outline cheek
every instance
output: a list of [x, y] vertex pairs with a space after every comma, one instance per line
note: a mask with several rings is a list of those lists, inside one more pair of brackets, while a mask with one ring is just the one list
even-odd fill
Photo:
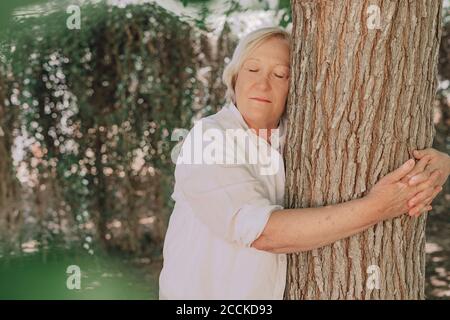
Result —
[[243, 96], [249, 94], [249, 91], [250, 93], [252, 87], [252, 83], [251, 79], [248, 79], [248, 77], [242, 77], [239, 82], [240, 83], [236, 82], [235, 91], [237, 95], [239, 95]]
[[284, 103], [284, 102], [287, 98], [289, 90], [289, 86], [287, 82], [286, 84], [279, 84], [275, 87], [276, 89], [275, 91], [277, 96], [277, 100]]
[[245, 89], [245, 84], [247, 83], [247, 79], [246, 78], [243, 74], [239, 74], [236, 80], [235, 89], [236, 94], [238, 94], [242, 93]]

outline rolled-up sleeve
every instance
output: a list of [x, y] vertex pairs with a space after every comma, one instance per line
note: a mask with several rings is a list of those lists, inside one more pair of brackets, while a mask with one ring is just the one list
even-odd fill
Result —
[[243, 246], [250, 247], [253, 241], [257, 239], [263, 231], [272, 212], [284, 208], [280, 205], [274, 204], [270, 202], [267, 191], [263, 183], [252, 175], [248, 164], [231, 165], [217, 164], [177, 164], [175, 189], [181, 196], [193, 213], [197, 217], [216, 235], [226, 240]]
[[218, 164], [204, 165], [200, 168], [192, 169], [192, 176], [188, 179], [176, 182], [184, 199], [193, 212], [213, 233], [230, 241], [249, 247], [253, 241], [257, 239], [263, 231], [272, 212], [284, 208], [279, 205], [271, 204], [264, 192], [262, 184], [258, 180], [252, 179], [243, 167], [223, 167]]

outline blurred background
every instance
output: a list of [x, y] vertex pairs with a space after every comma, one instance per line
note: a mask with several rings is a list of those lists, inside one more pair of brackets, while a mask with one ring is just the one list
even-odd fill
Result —
[[[222, 72], [241, 36], [259, 27], [277, 24], [290, 30], [292, 26], [289, 0], [164, 0], [159, 1], [115, 0], [86, 1], [80, 0], [10, 0], [0, 2], [0, 299], [158, 299], [158, 275], [162, 266], [162, 246], [167, 225], [174, 203], [170, 196], [174, 188], [172, 153], [176, 148], [182, 131], [191, 129], [194, 120], [218, 111], [224, 103], [225, 88], [221, 81]], [[428, 299], [450, 299], [450, 181], [435, 201], [427, 223], [427, 245], [426, 293]], [[444, 1], [443, 31], [438, 70], [440, 83], [434, 106], [434, 120], [436, 127], [435, 148], [450, 154], [450, 13], [448, 1]], [[81, 273], [81, 289], [69, 290], [65, 282], [71, 274], [66, 272], [69, 265], [79, 266]]]

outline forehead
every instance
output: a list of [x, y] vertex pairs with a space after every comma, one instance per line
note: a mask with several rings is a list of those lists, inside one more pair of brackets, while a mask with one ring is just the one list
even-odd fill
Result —
[[290, 63], [290, 56], [289, 47], [285, 40], [274, 38], [270, 39], [266, 40], [250, 51], [246, 57], [243, 62], [249, 61], [253, 61], [283, 65], [289, 67]]
[[[288, 60], [278, 59], [280, 58], [277, 58], [273, 59], [267, 59], [268, 60], [269, 60], [275, 65], [285, 66], [285, 67], [289, 68], [289, 64]], [[250, 58], [245, 59], [243, 63], [250, 62], [266, 62], [266, 59], [263, 59], [248, 57]]]

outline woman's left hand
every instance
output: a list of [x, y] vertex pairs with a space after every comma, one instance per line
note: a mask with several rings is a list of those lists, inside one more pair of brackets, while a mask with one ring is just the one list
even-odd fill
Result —
[[409, 210], [409, 215], [414, 216], [418, 216], [423, 210], [429, 206], [433, 200], [442, 189], [442, 187], [450, 174], [450, 156], [444, 153], [438, 151], [432, 148], [428, 148], [423, 150], [414, 150], [413, 154], [416, 159], [421, 159], [425, 157], [429, 158], [428, 162], [423, 172], [412, 176], [409, 181], [409, 185], [416, 185], [426, 180], [434, 170], [440, 170], [442, 173], [440, 177], [436, 182], [434, 187], [436, 191], [431, 196], [423, 191], [414, 196], [408, 203], [410, 207]]

